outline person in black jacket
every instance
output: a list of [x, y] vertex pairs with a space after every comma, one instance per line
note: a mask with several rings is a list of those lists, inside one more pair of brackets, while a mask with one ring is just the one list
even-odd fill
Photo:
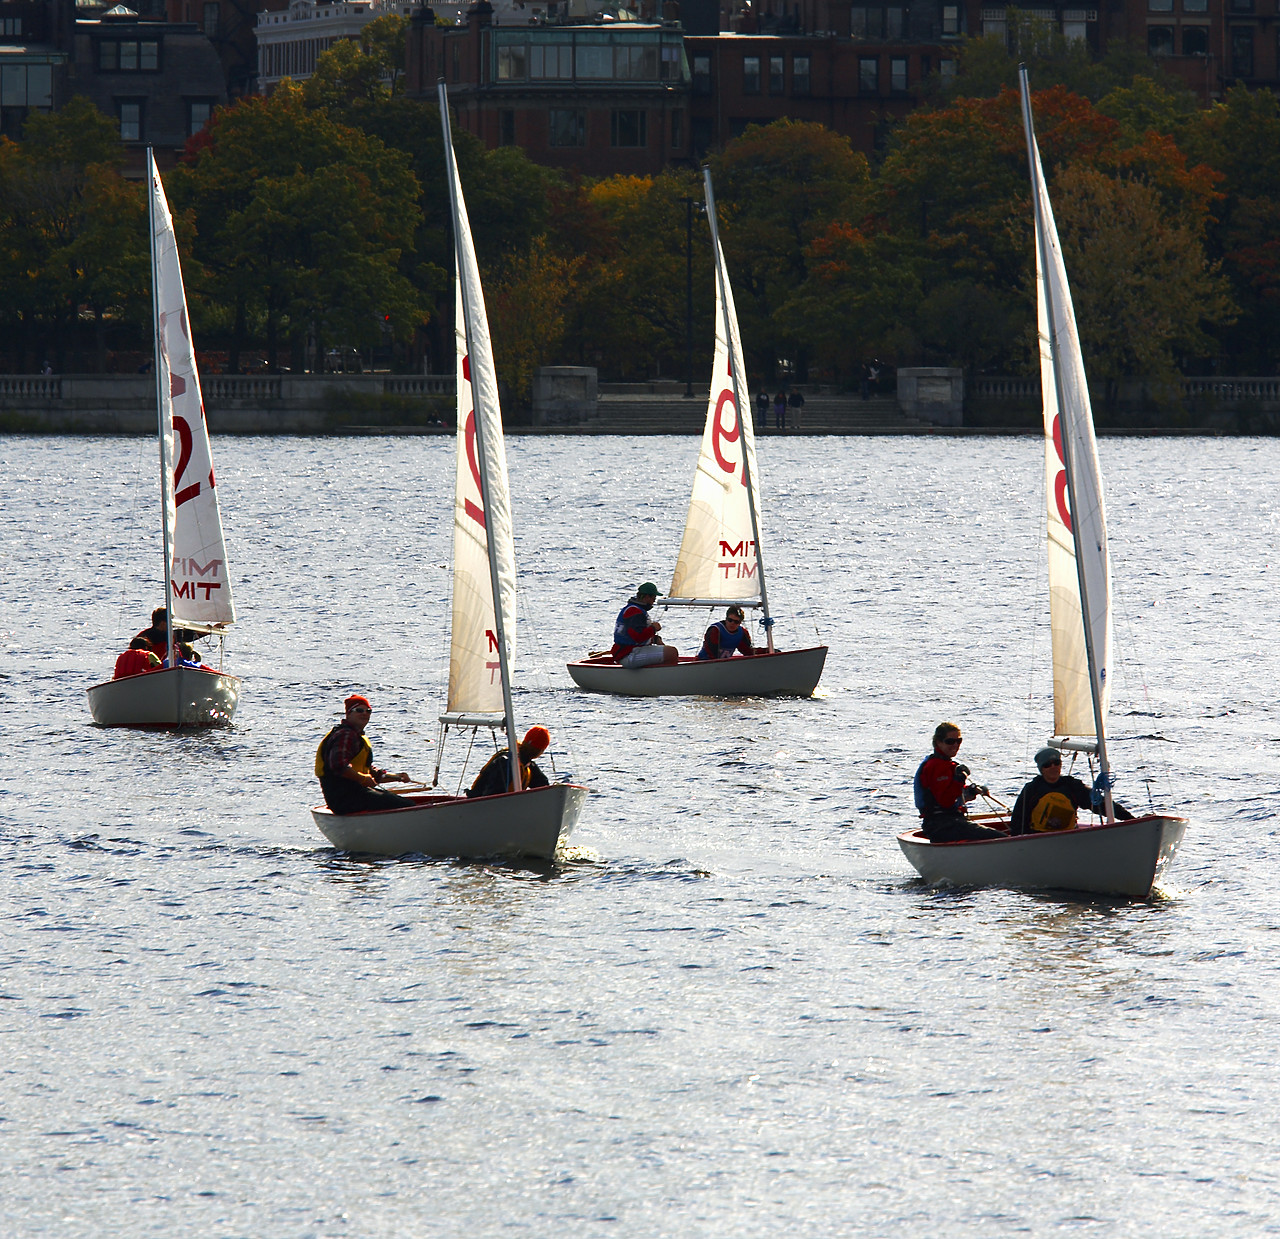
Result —
[[[1092, 809], [1092, 790], [1089, 785], [1070, 775], [1063, 775], [1061, 755], [1057, 749], [1045, 746], [1034, 755], [1039, 774], [1024, 786], [1017, 799], [1011, 816], [1010, 831], [1011, 835], [1068, 830], [1077, 827], [1077, 809]], [[1134, 815], [1113, 799], [1116, 820], [1131, 820]]]

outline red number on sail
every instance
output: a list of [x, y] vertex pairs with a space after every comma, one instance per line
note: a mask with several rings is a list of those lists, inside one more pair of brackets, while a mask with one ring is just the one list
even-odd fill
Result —
[[[1069, 533], [1073, 531], [1071, 514], [1069, 509], [1065, 468], [1058, 471], [1054, 481], [1054, 500], [1059, 516]], [[1060, 461], [1065, 467], [1065, 456], [1062, 439], [1061, 414], [1055, 416], [1053, 424], [1053, 441], [1056, 453]]]
[[[478, 493], [483, 497], [483, 491], [476, 452], [476, 436], [475, 415], [474, 409], [468, 414], [465, 424], [465, 440], [467, 459]], [[464, 511], [482, 528], [486, 528], [485, 513], [469, 497], [464, 502]], [[466, 362], [464, 358], [464, 377], [466, 377]]]
[[[721, 443], [730, 444], [737, 442], [740, 436], [736, 405], [732, 389], [726, 388], [719, 395], [713, 421], [712, 447], [717, 462], [726, 473], [733, 474], [737, 467], [737, 462], [727, 459], [721, 448]], [[722, 421], [722, 412], [727, 404], [732, 411], [732, 419], [727, 429]], [[742, 484], [746, 486], [745, 466], [743, 467]]]
[[175, 508], [198, 496], [200, 492], [200, 483], [196, 482], [184, 488], [179, 489], [181, 481], [192, 455], [193, 445], [192, 433], [185, 419], [177, 415], [173, 419], [174, 429], [179, 441], [179, 452], [177, 466], [174, 474]]

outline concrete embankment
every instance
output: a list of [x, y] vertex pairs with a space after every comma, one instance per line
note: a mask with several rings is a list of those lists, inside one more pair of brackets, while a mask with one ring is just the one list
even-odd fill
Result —
[[[440, 433], [453, 424], [453, 376], [348, 375], [344, 376], [213, 376], [202, 378], [207, 421], [213, 434]], [[148, 375], [0, 376], [0, 429], [8, 432], [149, 434], [155, 431], [155, 383]], [[705, 388], [687, 399], [680, 384], [654, 384], [602, 391], [590, 410], [570, 420], [525, 425], [511, 418], [508, 433], [611, 435], [702, 434], [708, 398]], [[788, 407], [785, 433], [810, 435], [926, 433], [932, 428], [902, 414], [893, 398], [860, 399], [807, 389], [803, 408]], [[776, 432], [775, 418], [770, 410], [766, 431]]]
[[[201, 379], [208, 425], [213, 434], [430, 434], [451, 431], [455, 416], [453, 375], [210, 375]], [[784, 433], [791, 435], [988, 435], [1041, 433], [1038, 382], [1025, 380], [977, 380], [948, 424], [930, 416], [927, 402], [908, 414], [899, 399], [881, 394], [866, 399], [806, 384], [803, 407], [788, 406]], [[0, 375], [0, 432], [66, 434], [153, 434], [155, 430], [155, 382], [150, 375]], [[1183, 380], [1176, 400], [1158, 404], [1140, 393], [1116, 411], [1107, 411], [1095, 396], [1095, 417], [1100, 434], [1274, 434], [1280, 432], [1280, 379]], [[562, 409], [506, 416], [507, 433], [542, 435], [701, 435], [705, 421], [708, 396], [705, 387], [686, 398], [679, 382], [601, 386], [567, 415]], [[759, 434], [779, 433], [771, 407]]]

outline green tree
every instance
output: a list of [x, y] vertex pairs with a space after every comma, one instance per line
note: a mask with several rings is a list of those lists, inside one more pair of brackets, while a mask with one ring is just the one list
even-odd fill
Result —
[[871, 186], [867, 159], [843, 137], [817, 124], [783, 119], [764, 127], [751, 126], [710, 161], [722, 224], [721, 235], [731, 273], [749, 369], [772, 376], [779, 355], [794, 359], [795, 372], [803, 376], [807, 366], [809, 344], [781, 311], [792, 291], [804, 283], [808, 275], [808, 248], [835, 219], [862, 218]]
[[1234, 315], [1226, 281], [1206, 258], [1199, 226], [1171, 210], [1154, 186], [1136, 178], [1109, 176], [1097, 169], [1078, 165], [1062, 170], [1051, 190], [1085, 356], [1091, 377], [1105, 381], [1112, 396], [1118, 380], [1131, 375], [1168, 380], [1175, 378], [1179, 354], [1203, 355], [1211, 344], [1205, 328], [1231, 321]]
[[246, 342], [249, 322], [261, 321], [272, 366], [285, 337], [299, 342], [313, 332], [319, 352], [326, 341], [368, 345], [381, 339], [384, 321], [400, 336], [414, 331], [427, 316], [424, 301], [400, 269], [418, 222], [419, 187], [403, 155], [362, 132], [333, 122], [324, 111], [306, 108], [301, 89], [285, 81], [268, 98], [251, 98], [219, 112], [175, 184], [175, 199], [191, 206], [197, 228], [197, 251], [207, 273], [209, 293], [234, 307], [233, 366]]
[[0, 148], [0, 293], [4, 300], [0, 321], [6, 319], [19, 361], [38, 363], [42, 352], [63, 369], [70, 357], [78, 368], [86, 368], [82, 325], [89, 321], [96, 367], [105, 365], [106, 333], [110, 324], [144, 322], [148, 265], [144, 199], [138, 188], [120, 178], [123, 156], [116, 125], [81, 96], [57, 112], [33, 115], [26, 124], [22, 143], [4, 142]]
[[1222, 335], [1229, 366], [1238, 373], [1271, 373], [1280, 363], [1280, 108], [1273, 92], [1237, 86], [1229, 90], [1224, 100], [1198, 115], [1188, 127], [1186, 144], [1193, 158], [1201, 159], [1221, 174], [1221, 197], [1210, 228], [1211, 253], [1220, 255], [1242, 313], [1235, 329]]

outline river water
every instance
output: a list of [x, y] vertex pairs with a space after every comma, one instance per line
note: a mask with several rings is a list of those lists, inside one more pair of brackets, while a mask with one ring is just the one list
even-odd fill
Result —
[[[964, 726], [963, 759], [1007, 801], [1051, 728], [1040, 446], [1034, 439], [764, 439], [760, 445], [766, 552], [780, 645], [831, 644], [820, 694], [808, 701], [632, 701], [579, 694], [563, 660], [608, 642], [613, 615], [640, 579], [669, 580], [696, 454], [694, 438], [515, 438], [508, 441], [522, 593], [518, 718], [552, 728], [557, 766], [594, 789], [568, 861], [557, 868], [336, 856], [311, 824], [313, 748], [352, 689], [370, 693], [378, 762], [430, 776], [445, 677], [452, 445], [450, 438], [224, 439], [213, 444], [240, 620], [228, 644], [228, 666], [246, 678], [234, 728], [202, 735], [102, 731], [91, 726], [84, 696], [160, 598], [154, 443], [139, 439], [6, 437], [0, 547], [0, 918], [1, 1230], [14, 1236], [821, 1236], [1242, 1236], [1280, 1233], [1276, 824], [1280, 732], [1275, 691], [1277, 440], [1104, 439], [1122, 666], [1111, 716], [1121, 801], [1184, 811], [1193, 822], [1162, 892], [1142, 906], [995, 890], [935, 891], [916, 881], [893, 836], [911, 823], [909, 779], [941, 718]], [[671, 615], [664, 636], [694, 644], [703, 616]], [[443, 776], [456, 781], [462, 749], [449, 749]]]

